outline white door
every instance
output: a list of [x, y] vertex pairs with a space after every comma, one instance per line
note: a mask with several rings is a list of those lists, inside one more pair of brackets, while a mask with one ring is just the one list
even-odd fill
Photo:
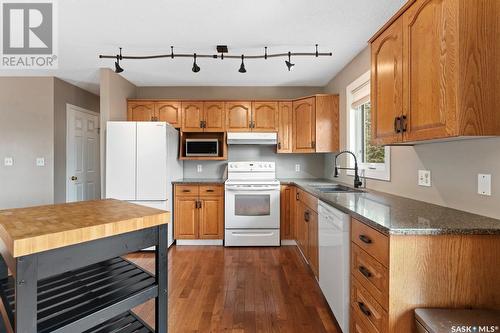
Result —
[[86, 200], [100, 199], [99, 151], [99, 118], [95, 113], [67, 104], [67, 120], [66, 173], [67, 184], [66, 187], [66, 201], [70, 202]]
[[107, 122], [106, 127], [106, 190], [105, 197], [123, 200], [136, 200], [136, 126], [136, 122]]
[[166, 142], [166, 122], [137, 122], [137, 157], [136, 200], [145, 200], [149, 201], [160, 200], [167, 200], [167, 179], [166, 175], [167, 171], [166, 158], [167, 151]]

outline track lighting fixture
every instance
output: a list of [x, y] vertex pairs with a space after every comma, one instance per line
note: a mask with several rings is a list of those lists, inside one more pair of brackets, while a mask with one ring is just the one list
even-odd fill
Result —
[[241, 55], [242, 62], [238, 71], [241, 73], [245, 73], [247, 72], [244, 64], [244, 55]]
[[120, 73], [124, 71], [119, 62], [123, 59], [140, 60], [166, 58], [189, 58], [193, 57], [194, 59], [192, 71], [196, 73], [202, 69], [197, 64], [197, 58], [228, 59], [237, 59], [241, 58], [241, 64], [238, 71], [241, 73], [246, 73], [244, 61], [245, 58], [250, 59], [264, 59], [282, 57], [288, 57], [285, 63], [289, 71], [295, 64], [291, 63], [291, 56], [304, 56], [309, 57], [332, 56], [332, 52], [326, 53], [320, 53], [318, 50], [318, 44], [315, 44], [315, 52], [293, 52], [268, 54], [266, 46], [264, 54], [258, 55], [247, 55], [243, 54], [240, 56], [227, 54], [228, 50], [227, 45], [217, 45], [217, 54], [198, 54], [194, 53], [186, 54], [181, 53], [177, 54], [174, 54], [174, 47], [171, 45], [171, 53], [169, 54], [146, 55], [142, 56], [122, 56], [121, 47], [118, 55], [99, 55], [99, 58], [110, 59], [116, 59], [115, 64], [115, 72]]
[[192, 70], [194, 73], [198, 73], [200, 71], [200, 67], [197, 65], [196, 60], [196, 53], [194, 53], [194, 61], [193, 65]]
[[120, 73], [124, 71], [124, 70], [120, 65], [119, 63], [122, 58], [122, 49], [120, 46], [120, 51], [118, 55], [116, 55], [115, 69], [115, 73]]
[[291, 66], [292, 67], [296, 64], [291, 63], [291, 52], [288, 52], [288, 61], [285, 61], [286, 65], [288, 69], [289, 72], [291, 70]]

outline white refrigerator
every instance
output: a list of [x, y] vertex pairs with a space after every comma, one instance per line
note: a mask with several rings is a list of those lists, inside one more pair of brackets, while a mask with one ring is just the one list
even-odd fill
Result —
[[[107, 122], [106, 135], [106, 177], [105, 184], [106, 198], [112, 198], [173, 212], [172, 191], [172, 181], [183, 177], [183, 164], [178, 158], [179, 133], [176, 129], [164, 122], [144, 122], [115, 121]], [[168, 247], [173, 243], [173, 225], [170, 219], [168, 226]]]

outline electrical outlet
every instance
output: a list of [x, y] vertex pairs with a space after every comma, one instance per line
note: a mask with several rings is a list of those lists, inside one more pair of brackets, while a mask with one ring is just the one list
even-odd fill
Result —
[[202, 173], [203, 168], [202, 165], [197, 165], [197, 171], [198, 173]]
[[7, 166], [13, 166], [13, 158], [11, 157], [5, 157], [4, 160], [4, 165]]
[[478, 194], [487, 196], [491, 196], [491, 174], [478, 174]]
[[295, 164], [295, 172], [300, 172], [301, 168], [301, 165], [299, 164]]
[[36, 159], [36, 166], [41, 167], [45, 166], [45, 159], [43, 157], [39, 157], [37, 158]]
[[418, 184], [419, 186], [423, 186], [430, 187], [431, 185], [431, 171], [429, 170], [418, 170]]

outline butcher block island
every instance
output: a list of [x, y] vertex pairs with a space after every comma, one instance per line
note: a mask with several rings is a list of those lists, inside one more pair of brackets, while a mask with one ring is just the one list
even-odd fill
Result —
[[[167, 224], [169, 212], [111, 199], [4, 210], [0, 211], [0, 295], [3, 303], [2, 314], [10, 331], [18, 333], [51, 332], [112, 332], [123, 330], [129, 332], [153, 332], [153, 330], [130, 310], [150, 299], [155, 299], [155, 322], [156, 332], [167, 332]], [[120, 256], [156, 245], [155, 275], [151, 274]]]

